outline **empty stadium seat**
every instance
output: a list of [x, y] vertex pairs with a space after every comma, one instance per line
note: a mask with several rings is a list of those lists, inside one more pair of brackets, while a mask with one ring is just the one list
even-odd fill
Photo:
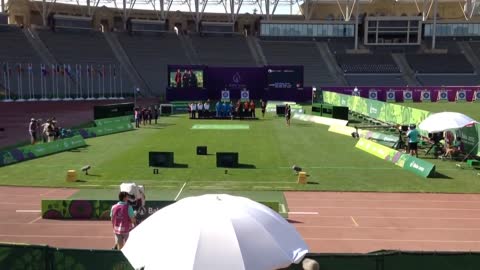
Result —
[[196, 36], [192, 36], [192, 43], [201, 63], [206, 65], [229, 66], [255, 66], [256, 64], [247, 44], [245, 37], [240, 35], [224, 36]]
[[474, 72], [472, 65], [468, 61], [463, 54], [407, 54], [406, 57], [407, 61], [414, 72], [427, 74], [430, 73], [472, 73]]
[[336, 57], [337, 62], [341, 68], [345, 73], [401, 73], [398, 67], [390, 54], [337, 54]]

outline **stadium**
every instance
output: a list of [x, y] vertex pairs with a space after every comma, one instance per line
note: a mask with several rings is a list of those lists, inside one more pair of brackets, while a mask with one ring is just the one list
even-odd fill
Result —
[[249, 270], [298, 269], [313, 270], [480, 269], [480, 123], [480, 15], [476, 1], [426, 0], [318, 0], [140, 1], [0, 0], [0, 191], [7, 196], [0, 206], [0, 269], [84, 269], [88, 270], [179, 269], [245, 269]]

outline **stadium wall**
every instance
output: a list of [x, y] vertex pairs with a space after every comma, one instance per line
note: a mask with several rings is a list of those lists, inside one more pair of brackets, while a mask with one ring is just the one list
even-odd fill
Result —
[[[427, 269], [444, 270], [473, 269], [480, 269], [480, 253], [476, 252], [414, 252], [392, 251], [380, 251], [375, 253], [363, 254], [323, 254], [309, 253], [306, 257], [318, 261], [320, 269], [337, 270], [349, 270], [353, 269], [360, 270], [402, 270], [406, 269], [413, 270], [423, 270]], [[55, 248], [46, 246], [6, 244], [0, 244], [0, 269], [26, 269], [49, 270], [74, 269], [129, 270], [133, 270], [121, 251], [105, 250], [88, 250]], [[303, 266], [299, 265], [292, 265], [288, 268], [282, 270], [301, 270]]]

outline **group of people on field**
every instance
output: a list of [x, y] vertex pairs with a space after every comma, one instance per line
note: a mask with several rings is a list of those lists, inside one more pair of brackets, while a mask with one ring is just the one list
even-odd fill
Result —
[[[191, 119], [202, 118], [213, 118], [211, 117], [220, 118], [256, 118], [256, 112], [255, 114], [256, 106], [254, 100], [247, 100], [243, 101], [239, 100], [235, 103], [235, 105], [233, 101], [217, 101], [213, 108], [210, 104], [210, 100], [206, 100], [208, 101], [191, 102], [188, 109]], [[260, 99], [260, 104], [262, 113], [262, 117], [264, 117], [266, 108], [266, 102]]]
[[30, 142], [31, 144], [35, 144], [38, 142], [43, 141], [44, 143], [49, 142], [65, 137], [66, 130], [59, 127], [55, 117], [50, 118], [43, 122], [42, 119], [31, 118], [28, 129], [29, 130]]
[[152, 107], [154, 108], [150, 107], [146, 108], [145, 107], [141, 108], [135, 108], [134, 113], [135, 122], [135, 126], [136, 128], [140, 128], [140, 124], [146, 125], [147, 124], [151, 125], [152, 123], [152, 119], [156, 125], [159, 117], [159, 110], [157, 106]]

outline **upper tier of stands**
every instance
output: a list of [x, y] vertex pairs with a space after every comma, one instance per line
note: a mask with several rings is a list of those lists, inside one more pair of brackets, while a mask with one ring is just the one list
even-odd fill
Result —
[[337, 54], [336, 59], [338, 64], [345, 73], [400, 73], [400, 70], [394, 61], [390, 54]]
[[455, 73], [473, 73], [474, 71], [473, 67], [468, 61], [463, 54], [407, 54], [406, 58], [410, 66], [414, 72], [419, 73], [429, 74]]
[[147, 84], [152, 91], [157, 92], [163, 92], [168, 83], [167, 75], [168, 71], [168, 64], [179, 64], [177, 65], [191, 64], [187, 57], [180, 40], [178, 36], [174, 34], [154, 35], [131, 35], [124, 33], [120, 33], [118, 38], [124, 50], [137, 71]]
[[59, 63], [74, 64], [103, 64], [118, 63], [111, 49], [102, 32], [83, 30], [81, 31], [60, 31], [56, 32], [48, 31], [39, 31], [39, 36], [49, 50]]
[[330, 73], [325, 62], [322, 58], [318, 47], [315, 42], [298, 42], [276, 41], [260, 41], [262, 49], [268, 63], [272, 65], [304, 65], [304, 85], [335, 85], [336, 80]]
[[240, 35], [226, 36], [200, 36], [196, 35], [192, 37], [192, 42], [200, 63], [207, 65], [226, 66], [254, 66], [256, 65], [253, 57], [250, 51], [245, 37]]

